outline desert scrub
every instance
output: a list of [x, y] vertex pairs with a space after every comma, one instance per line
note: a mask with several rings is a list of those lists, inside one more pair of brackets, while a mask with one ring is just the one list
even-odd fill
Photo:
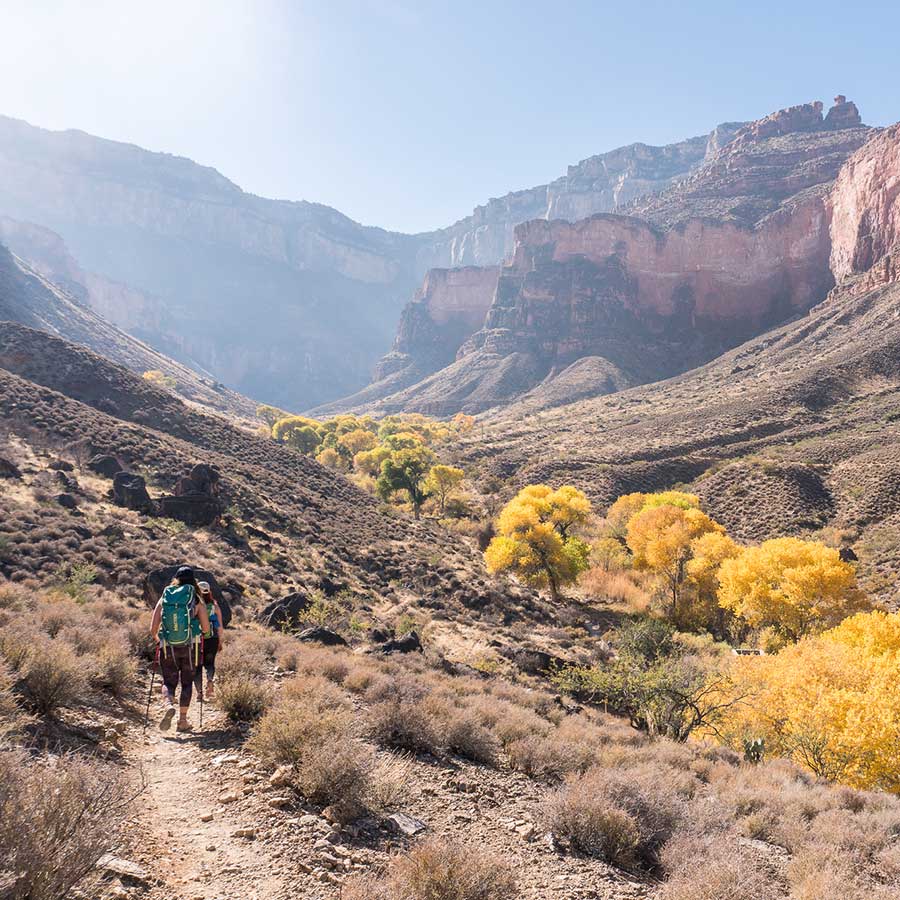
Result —
[[272, 691], [268, 684], [255, 675], [231, 674], [217, 680], [216, 698], [219, 706], [231, 722], [236, 723], [254, 721], [261, 717], [271, 703]]
[[434, 838], [419, 845], [406, 855], [392, 858], [383, 877], [363, 876], [350, 880], [345, 884], [342, 894], [343, 900], [515, 900], [520, 894], [509, 864], [478, 848]]
[[116, 834], [127, 811], [128, 799], [123, 782], [113, 769], [73, 756], [62, 757], [55, 765], [30, 759], [25, 752], [11, 750], [0, 752], [0, 858], [2, 865], [3, 896], [12, 900], [56, 900], [67, 895], [90, 875], [99, 859], [116, 840]]
[[85, 664], [67, 644], [58, 639], [43, 638], [34, 644], [19, 669], [20, 683], [29, 704], [35, 711], [43, 715], [52, 715], [62, 708], [76, 705], [84, 700], [86, 691]]
[[568, 842], [572, 848], [624, 868], [639, 866], [654, 868], [659, 864], [659, 852], [672, 835], [682, 816], [682, 804], [667, 787], [660, 783], [653, 769], [622, 771], [598, 768], [571, 780], [546, 802], [546, 818], [553, 833]]
[[365, 809], [375, 765], [374, 751], [356, 738], [353, 711], [331, 683], [319, 679], [292, 684], [280, 699], [261, 719], [251, 739], [250, 746], [269, 765], [290, 765], [294, 772], [293, 780], [296, 787], [309, 801], [324, 806], [328, 805], [339, 819], [350, 821]]

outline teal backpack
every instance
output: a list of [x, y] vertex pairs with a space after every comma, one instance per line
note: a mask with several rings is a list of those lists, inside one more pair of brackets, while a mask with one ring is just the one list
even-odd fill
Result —
[[192, 585], [170, 585], [163, 591], [161, 614], [161, 640], [163, 645], [180, 646], [189, 644], [199, 639], [200, 623], [194, 615], [195, 605], [195, 591]]

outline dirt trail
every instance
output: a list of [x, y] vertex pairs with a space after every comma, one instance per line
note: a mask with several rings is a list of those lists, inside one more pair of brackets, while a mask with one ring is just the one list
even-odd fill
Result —
[[[174, 729], [163, 734], [156, 726], [163, 707], [154, 702], [150, 723], [142, 740], [135, 744], [129, 756], [143, 771], [147, 789], [139, 802], [142, 810], [135, 820], [143, 864], [166, 886], [154, 890], [152, 896], [190, 900], [278, 900], [289, 895], [287, 880], [281, 873], [281, 866], [270, 856], [264, 843], [236, 833], [245, 828], [256, 829], [259, 823], [238, 821], [221, 797], [236, 793], [231, 777], [228, 785], [223, 783], [223, 767], [234, 764], [235, 758], [228, 759], [230, 736], [222, 727], [224, 718], [207, 704], [204, 713], [204, 732], [177, 734]], [[198, 712], [192, 708], [192, 718], [196, 727]]]

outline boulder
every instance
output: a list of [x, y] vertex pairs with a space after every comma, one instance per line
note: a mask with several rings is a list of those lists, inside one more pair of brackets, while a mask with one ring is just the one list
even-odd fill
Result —
[[563, 659], [541, 650], [530, 648], [516, 650], [511, 657], [515, 665], [522, 671], [528, 674], [543, 674], [557, 667], [562, 667], [567, 664]]
[[839, 551], [839, 557], [842, 562], [858, 562], [858, 557], [854, 550], [850, 547], [842, 547]]
[[387, 654], [394, 653], [398, 653], [423, 652], [423, 647], [420, 639], [416, 631], [412, 630], [400, 638], [389, 640], [384, 643], [378, 648], [380, 652]]
[[258, 619], [261, 624], [279, 631], [295, 629], [301, 624], [301, 616], [311, 605], [312, 601], [305, 593], [294, 592], [279, 600], [274, 601], [266, 606], [258, 615]]
[[221, 477], [217, 468], [204, 464], [197, 464], [191, 470], [189, 475], [178, 480], [173, 494], [160, 497], [158, 501], [159, 512], [161, 516], [178, 520], [192, 526], [203, 526], [212, 524], [222, 515], [223, 507], [218, 497]]
[[17, 480], [22, 478], [21, 470], [11, 461], [0, 456], [0, 478], [17, 479]]
[[153, 512], [153, 503], [147, 491], [145, 480], [142, 476], [126, 472], [118, 472], [113, 479], [113, 500], [116, 504], [135, 511], [148, 512]]
[[74, 471], [74, 465], [68, 461], [60, 459], [53, 459], [48, 464], [49, 469], [59, 472], [68, 473]]
[[175, 519], [191, 526], [205, 526], [213, 524], [222, 513], [221, 503], [216, 499], [206, 494], [196, 493], [177, 496], [168, 495], [160, 497], [157, 502], [158, 514], [163, 517]]
[[[143, 588], [143, 598], [146, 605], [150, 607], [155, 606], [166, 586], [170, 583], [181, 564], [177, 564], [153, 570], [145, 577]], [[231, 601], [233, 592], [228, 588], [223, 588], [212, 573], [202, 569], [194, 568], [195, 575], [198, 581], [208, 581], [214, 596], [218, 600], [223, 618], [223, 625], [228, 626], [232, 618]]]
[[109, 478], [113, 478], [124, 469], [116, 458], [110, 455], [104, 454], [99, 454], [92, 457], [87, 464], [87, 468], [96, 474]]
[[304, 630], [295, 636], [300, 640], [306, 642], [314, 642], [323, 644], [327, 646], [346, 646], [347, 642], [343, 637], [330, 629], [321, 626], [317, 626]]
[[60, 493], [54, 498], [57, 504], [66, 509], [73, 510], [77, 509], [78, 503], [75, 497], [69, 493]]

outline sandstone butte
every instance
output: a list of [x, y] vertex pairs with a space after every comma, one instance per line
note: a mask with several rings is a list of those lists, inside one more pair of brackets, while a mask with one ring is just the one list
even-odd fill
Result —
[[[736, 129], [722, 145], [712, 142], [702, 165], [655, 196], [643, 196], [616, 214], [602, 213], [577, 221], [534, 219], [515, 227], [515, 248], [501, 267], [432, 270], [403, 314], [393, 351], [376, 371], [376, 382], [364, 393], [367, 405], [434, 412], [475, 411], [509, 401], [587, 357], [600, 363], [602, 372], [615, 372], [596, 392], [666, 377], [702, 363], [770, 327], [807, 312], [850, 272], [867, 268], [875, 255], [885, 264], [883, 249], [896, 240], [897, 127], [881, 131], [863, 126], [856, 106], [839, 95], [826, 116], [819, 102], [792, 107]], [[346, 400], [341, 408], [353, 408], [363, 394]]]

